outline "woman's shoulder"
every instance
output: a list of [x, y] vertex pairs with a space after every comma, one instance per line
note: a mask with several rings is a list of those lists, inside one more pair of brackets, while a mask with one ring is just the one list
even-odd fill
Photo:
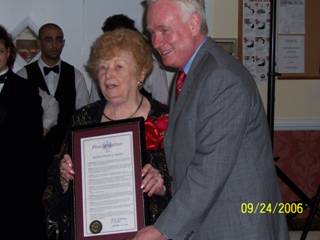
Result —
[[150, 97], [146, 99], [150, 100], [149, 101], [151, 106], [151, 110], [150, 111], [149, 116], [153, 117], [157, 117], [168, 114], [169, 112], [169, 107], [166, 105], [156, 100], [151, 97]]
[[15, 73], [10, 69], [9, 68], [7, 75], [10, 81], [10, 83], [17, 85], [19, 85], [22, 90], [25, 91], [26, 89], [25, 90], [26, 87], [29, 91], [29, 87], [30, 88], [36, 87], [34, 83], [31, 81], [27, 79], [23, 78]]
[[10, 69], [9, 70], [7, 74], [8, 78], [8, 82], [13, 90], [13, 93], [20, 97], [25, 99], [22, 101], [30, 101], [36, 99], [37, 102], [38, 94], [38, 88], [34, 82], [28, 79], [23, 78], [15, 73]]
[[97, 123], [100, 121], [105, 102], [104, 100], [100, 100], [93, 103], [91, 103], [77, 110], [73, 116], [72, 126], [74, 127], [92, 124]]

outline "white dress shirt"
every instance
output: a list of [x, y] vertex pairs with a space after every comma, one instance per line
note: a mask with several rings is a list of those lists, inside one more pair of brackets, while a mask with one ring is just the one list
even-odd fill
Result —
[[[6, 69], [0, 72], [0, 76], [4, 75], [5, 74], [6, 74], [9, 69], [7, 67]], [[4, 83], [0, 83], [0, 94], [2, 90], [2, 89], [4, 85]]]
[[[39, 57], [38, 64], [47, 85], [50, 95], [40, 89], [39, 94], [42, 98], [42, 107], [44, 111], [43, 118], [43, 122], [44, 128], [47, 128], [48, 130], [57, 123], [57, 121], [59, 110], [59, 106], [57, 101], [54, 97], [59, 81], [60, 73], [56, 73], [52, 71], [45, 76], [43, 68], [46, 67], [52, 67], [54, 66], [49, 66], [43, 62], [44, 61]], [[79, 70], [75, 68], [75, 79], [76, 99], [75, 104], [76, 102], [76, 109], [78, 109], [89, 103], [89, 94], [83, 74]], [[18, 75], [24, 78], [28, 78], [26, 69], [25, 67], [17, 72]], [[59, 61], [57, 65], [60, 65], [61, 61]]]
[[41, 98], [42, 99], [41, 104], [43, 111], [43, 118], [42, 116], [43, 124], [43, 128], [49, 130], [54, 126], [56, 125], [58, 120], [59, 106], [58, 102], [54, 97], [50, 95], [45, 91], [40, 88], [39, 89], [39, 94]]

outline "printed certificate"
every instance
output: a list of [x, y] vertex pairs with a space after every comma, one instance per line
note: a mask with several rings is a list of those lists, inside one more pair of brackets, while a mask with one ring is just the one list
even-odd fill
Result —
[[76, 240], [82, 240], [86, 239], [95, 240], [97, 239], [114, 240], [128, 239], [134, 236], [136, 232], [144, 226], [143, 192], [140, 188], [141, 182], [142, 156], [143, 156], [142, 147], [144, 140], [144, 122], [143, 118], [136, 118], [125, 121], [117, 121], [92, 127], [77, 129], [73, 131], [73, 160], [76, 172], [74, 184], [75, 200], [75, 232]]

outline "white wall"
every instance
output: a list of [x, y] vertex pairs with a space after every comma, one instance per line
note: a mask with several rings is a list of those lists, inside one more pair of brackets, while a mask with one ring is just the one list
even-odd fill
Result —
[[[142, 29], [142, 18], [144, 9], [141, 3], [143, 0], [53, 0], [0, 0], [0, 23], [10, 32], [14, 31], [21, 23], [27, 19], [33, 23], [37, 31], [42, 24], [49, 22], [53, 22], [61, 26], [64, 32], [66, 41], [64, 49], [62, 53], [62, 58], [68, 62], [74, 65], [85, 74], [89, 90], [91, 82], [83, 67], [87, 60], [92, 42], [102, 33], [101, 27], [106, 17], [116, 14], [125, 14], [135, 20], [137, 28], [140, 30]], [[24, 66], [25, 62], [17, 60], [14, 70], [18, 70]], [[207, 9], [211, 9], [211, 0], [205, 0]], [[209, 23], [211, 23], [212, 13], [208, 14]], [[172, 74], [168, 73], [168, 79], [171, 80]], [[211, 24], [209, 28], [211, 32]]]
[[210, 24], [212, 31], [212, 36], [215, 38], [237, 38], [238, 26], [238, 1], [240, 0], [211, 0], [210, 11], [211, 15], [212, 15], [211, 19], [208, 19], [208, 21], [211, 21]]
[[83, 31], [81, 26], [82, 24], [82, 7], [78, 5], [79, 1], [75, 0], [64, 1], [60, 0], [51, 1], [47, 0], [30, 0], [26, 1], [10, 0], [0, 0], [0, 23], [6, 27], [9, 32], [14, 31], [18, 25], [22, 23], [28, 17], [38, 29], [43, 24], [47, 22], [54, 22], [61, 26], [64, 31], [66, 40], [66, 45], [62, 54], [62, 56], [65, 60], [70, 62], [79, 67], [81, 66], [81, 51], [79, 51], [82, 47]]
[[[141, 18], [143, 9], [140, 0], [77, 0], [29, 0], [25, 1], [15, 0], [0, 0], [0, 24], [4, 25], [10, 33], [20, 24], [27, 19], [31, 21], [37, 29], [43, 24], [49, 22], [53, 22], [61, 26], [64, 32], [66, 41], [64, 49], [62, 53], [62, 58], [68, 62], [74, 65], [84, 73], [89, 87], [91, 82], [83, 67], [86, 62], [89, 52], [90, 47], [93, 41], [101, 32], [101, 27], [103, 22], [107, 16], [119, 13], [123, 13], [131, 17], [137, 22], [139, 29], [141, 25]], [[14, 70], [17, 70], [23, 67], [24, 62], [17, 61]]]

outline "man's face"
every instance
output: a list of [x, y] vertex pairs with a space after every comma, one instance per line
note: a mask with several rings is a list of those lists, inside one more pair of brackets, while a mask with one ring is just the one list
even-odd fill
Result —
[[45, 60], [54, 61], [58, 61], [60, 58], [60, 56], [64, 46], [64, 39], [63, 32], [59, 29], [55, 27], [48, 27], [44, 29], [40, 37], [40, 45], [42, 57]]
[[197, 46], [196, 46], [194, 38], [194, 30], [192, 32], [191, 19], [183, 20], [181, 15], [179, 6], [171, 0], [159, 0], [150, 6], [149, 7], [147, 13], [147, 27], [151, 35], [153, 47], [157, 50], [162, 58], [164, 65], [176, 68], [182, 68], [187, 62], [192, 55]]

